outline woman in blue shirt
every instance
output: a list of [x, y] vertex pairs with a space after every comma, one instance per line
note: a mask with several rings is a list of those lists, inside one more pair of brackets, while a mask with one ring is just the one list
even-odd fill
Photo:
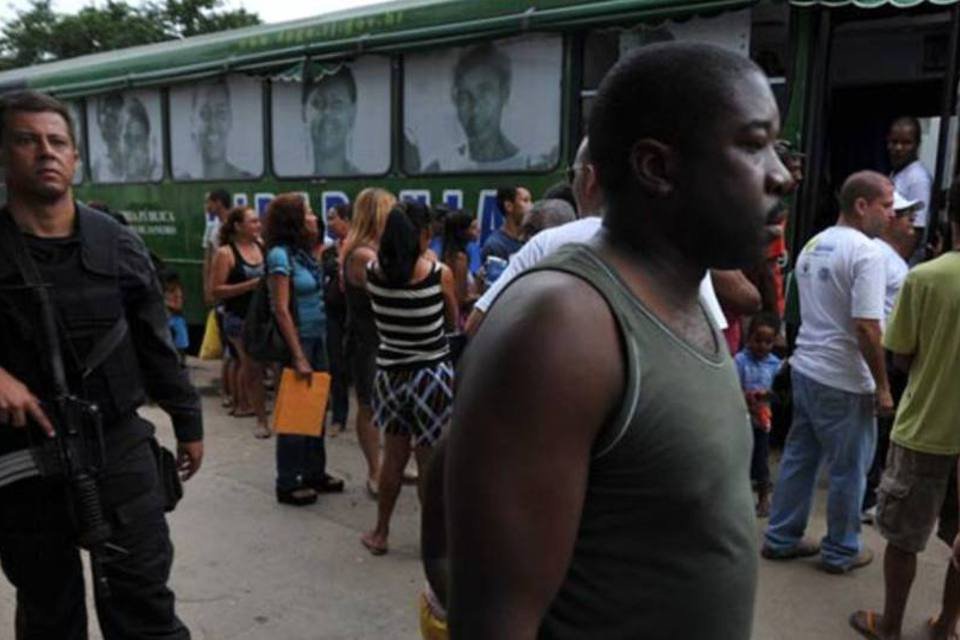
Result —
[[[315, 239], [321, 236], [318, 219], [299, 194], [281, 194], [272, 201], [267, 210], [265, 232], [267, 272], [272, 306], [278, 326], [288, 345], [292, 356], [291, 366], [298, 375], [309, 376], [315, 371], [326, 371], [328, 367], [325, 341], [326, 323], [323, 295], [323, 269], [310, 253]], [[279, 435], [277, 439], [277, 470], [276, 493], [278, 502], [300, 506], [316, 502], [318, 492], [339, 492], [343, 490], [343, 481], [327, 474], [325, 470], [326, 459], [323, 437]], [[295, 305], [296, 321], [290, 311], [291, 304]]]

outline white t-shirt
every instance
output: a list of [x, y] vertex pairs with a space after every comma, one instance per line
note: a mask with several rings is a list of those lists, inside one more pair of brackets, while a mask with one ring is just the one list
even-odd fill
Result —
[[219, 246], [219, 234], [221, 223], [219, 216], [206, 216], [206, 224], [201, 246], [205, 250], [210, 249], [211, 252], [215, 252]]
[[933, 179], [930, 173], [920, 160], [916, 160], [890, 176], [897, 192], [908, 201], [916, 200], [921, 202], [914, 214], [913, 223], [914, 227], [925, 227], [927, 222], [927, 213], [929, 205]]
[[[485, 314], [501, 291], [517, 276], [567, 244], [585, 242], [591, 239], [602, 226], [602, 217], [592, 216], [570, 222], [538, 233], [510, 258], [509, 263], [501, 275], [485, 292], [473, 306]], [[720, 330], [727, 328], [727, 322], [720, 308], [709, 273], [700, 284], [700, 296], [702, 304]]]
[[877, 237], [873, 242], [880, 248], [884, 259], [885, 271], [885, 280], [884, 319], [889, 318], [901, 288], [909, 270], [908, 264], [890, 244]]
[[875, 383], [857, 344], [854, 319], [884, 320], [885, 270], [883, 256], [876, 244], [860, 231], [846, 226], [832, 226], [814, 237], [804, 247], [797, 261], [795, 273], [800, 299], [801, 324], [791, 362], [795, 370], [821, 384], [853, 393], [871, 393], [875, 391]]

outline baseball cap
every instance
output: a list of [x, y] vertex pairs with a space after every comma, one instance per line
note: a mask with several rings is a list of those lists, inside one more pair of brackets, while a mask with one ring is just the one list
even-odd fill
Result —
[[908, 200], [898, 192], [894, 191], [894, 212], [906, 212], [911, 211], [921, 204], [921, 200]]

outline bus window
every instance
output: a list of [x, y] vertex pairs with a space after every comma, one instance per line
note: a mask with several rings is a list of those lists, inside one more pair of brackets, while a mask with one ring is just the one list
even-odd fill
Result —
[[749, 52], [750, 30], [750, 10], [741, 10], [707, 18], [695, 17], [680, 22], [668, 20], [652, 24], [640, 24], [627, 28], [618, 27], [593, 30], [586, 34], [583, 53], [583, 82], [581, 88], [581, 132], [585, 135], [593, 100], [602, 78], [621, 56], [638, 47], [661, 42], [682, 41], [696, 41], [710, 43], [732, 49], [745, 55]]
[[76, 185], [82, 183], [84, 178], [85, 158], [85, 138], [84, 134], [85, 124], [83, 116], [82, 103], [78, 100], [65, 101], [73, 125], [75, 140], [75, 144], [79, 159], [77, 163], [73, 179], [73, 184]]
[[562, 71], [562, 37], [552, 35], [532, 35], [517, 38], [406, 55], [404, 59], [404, 168], [408, 173], [421, 174], [449, 172], [547, 171], [557, 164], [559, 150]]
[[389, 57], [367, 56], [352, 62], [312, 68], [309, 82], [275, 82], [272, 86], [272, 139], [274, 172], [278, 177], [337, 176], [384, 174], [390, 169], [390, 114], [391, 97]]
[[160, 94], [158, 90], [150, 89], [102, 94], [88, 98], [86, 114], [91, 179], [98, 183], [131, 183], [159, 181], [163, 176], [162, 143], [163, 137]]
[[253, 179], [263, 174], [263, 111], [262, 84], [260, 80], [240, 75], [232, 75], [214, 80], [171, 87], [170, 92], [171, 152], [173, 177], [178, 180], [232, 180]]

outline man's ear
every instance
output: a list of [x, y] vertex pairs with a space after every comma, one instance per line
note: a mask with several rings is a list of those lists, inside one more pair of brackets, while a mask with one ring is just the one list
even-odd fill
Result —
[[646, 138], [636, 141], [631, 149], [629, 158], [630, 166], [633, 177], [641, 187], [645, 191], [653, 197], [669, 197], [673, 193], [675, 186], [675, 179], [678, 160], [676, 152], [669, 146], [655, 139]]
[[869, 204], [866, 198], [861, 196], [854, 200], [853, 211], [857, 217], [861, 219], [865, 216], [865, 212]]

